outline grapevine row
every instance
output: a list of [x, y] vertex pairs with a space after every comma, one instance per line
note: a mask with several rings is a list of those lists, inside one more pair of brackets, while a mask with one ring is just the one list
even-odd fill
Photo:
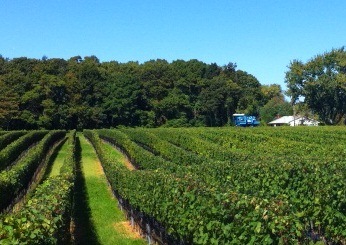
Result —
[[[126, 171], [114, 166], [111, 160], [105, 160], [108, 154], [102, 153], [102, 146], [98, 146], [97, 140], [91, 140], [98, 150], [102, 163], [108, 162], [108, 170], [112, 185], [122, 196], [141, 211], [154, 217], [162, 223], [171, 234], [188, 243], [207, 244], [226, 243], [230, 241], [237, 243], [247, 243], [251, 242], [264, 243], [295, 241], [306, 241], [311, 238], [305, 234], [308, 229], [302, 214], [292, 208], [286, 195], [279, 195], [270, 199], [262, 198], [240, 193], [230, 187], [227, 191], [219, 192], [194, 180], [191, 176], [180, 177], [161, 171]], [[98, 138], [89, 131], [87, 135], [91, 138]], [[340, 239], [336, 234], [332, 239]]]
[[[195, 166], [187, 168], [184, 164], [180, 164], [181, 170], [175, 170], [175, 174], [165, 178], [175, 179], [180, 181], [188, 179], [190, 184], [198, 181], [200, 190], [207, 192], [213, 190], [217, 195], [226, 196], [230, 193], [235, 193], [240, 196], [249, 198], [243, 204], [252, 206], [248, 202], [266, 203], [262, 218], [258, 216], [255, 221], [260, 234], [253, 234], [255, 241], [261, 241], [261, 232], [269, 236], [271, 241], [286, 241], [303, 241], [311, 239], [324, 239], [341, 242], [345, 240], [346, 206], [345, 180], [346, 170], [344, 160], [345, 149], [337, 155], [332, 151], [324, 151], [325, 147], [313, 142], [295, 142], [291, 139], [285, 139], [286, 130], [276, 138], [266, 136], [265, 130], [257, 130], [258, 135], [246, 135], [247, 131], [243, 131], [216, 129], [188, 129], [152, 129], [148, 130], [138, 129], [124, 129], [123, 133], [128, 134], [131, 139], [147, 144], [158, 154], [169, 156], [164, 148], [157, 147], [170, 144], [157, 141], [157, 136], [187, 151], [192, 151], [211, 160], [216, 158], [224, 161], [211, 163], [207, 161]], [[242, 149], [234, 149], [228, 144], [238, 142], [243, 142]], [[147, 180], [160, 183], [156, 174]], [[143, 136], [155, 135], [151, 141]], [[166, 195], [171, 196], [171, 190], [167, 190]], [[247, 229], [240, 228], [245, 232], [251, 234]], [[146, 184], [144, 180], [140, 180], [141, 185]], [[216, 210], [221, 213], [226, 212], [222, 209]], [[113, 130], [107, 133], [116, 135]], [[161, 200], [168, 197], [158, 196]], [[228, 238], [235, 241], [240, 238], [234, 238]], [[232, 232], [239, 232], [235, 227]], [[233, 204], [227, 208], [234, 209]], [[203, 177], [207, 181], [200, 181]], [[246, 220], [247, 215], [241, 218]], [[337, 149], [342, 149], [340, 144]], [[221, 156], [216, 155], [221, 151]], [[328, 132], [332, 136], [334, 132]], [[270, 207], [276, 207], [270, 211]], [[283, 224], [278, 220], [284, 220]], [[279, 214], [275, 209], [280, 210]], [[148, 212], [152, 214], [153, 210]]]
[[4, 149], [7, 145], [11, 143], [18, 138], [28, 132], [22, 131], [11, 131], [13, 132], [9, 132], [3, 135], [0, 135], [0, 150]]
[[23, 190], [27, 188], [36, 170], [44, 158], [49, 149], [52, 144], [63, 137], [67, 133], [64, 131], [50, 131], [40, 142], [40, 143], [31, 149], [30, 149], [25, 158], [21, 159], [14, 165], [9, 169], [0, 173], [0, 210], [2, 210], [11, 204], [11, 203], [19, 194]]
[[0, 151], [0, 171], [4, 169], [14, 162], [22, 152], [26, 150], [32, 145], [42, 139], [48, 132], [49, 131], [33, 131], [28, 133], [21, 137], [17, 140], [8, 145], [7, 147]]
[[37, 187], [33, 196], [28, 199], [25, 204], [18, 212], [4, 216], [0, 222], [0, 239], [2, 243], [14, 244], [18, 243], [23, 244], [67, 244], [71, 241], [70, 232], [70, 225], [72, 213], [72, 199], [75, 176], [75, 131], [71, 131], [68, 136], [68, 152], [59, 175], [48, 178], [41, 184]]

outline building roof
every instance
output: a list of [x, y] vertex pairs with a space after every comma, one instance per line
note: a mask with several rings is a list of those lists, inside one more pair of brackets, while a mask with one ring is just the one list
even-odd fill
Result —
[[[269, 124], [287, 124], [293, 121], [294, 120], [294, 117], [292, 116], [285, 116], [281, 117], [275, 120], [268, 123]], [[296, 117], [295, 119], [297, 120], [300, 117]]]
[[[267, 123], [270, 124], [289, 124], [294, 121], [298, 121], [299, 122], [304, 121], [308, 121], [313, 123], [317, 123], [318, 124], [319, 122], [313, 119], [299, 116], [293, 117], [295, 116], [284, 116]], [[298, 122], [297, 124], [299, 124]]]

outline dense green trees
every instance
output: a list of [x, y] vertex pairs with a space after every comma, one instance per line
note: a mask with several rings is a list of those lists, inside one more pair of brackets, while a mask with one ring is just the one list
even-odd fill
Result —
[[96, 56], [81, 57], [75, 56], [67, 60], [54, 58], [30, 59], [25, 57], [6, 59], [0, 56], [0, 128], [7, 129], [36, 129], [40, 128], [55, 129], [90, 128], [114, 127], [119, 125], [132, 126], [196, 126], [200, 125], [211, 126], [221, 126], [229, 123], [230, 116], [235, 112], [248, 113], [259, 115], [260, 108], [275, 96], [282, 96], [281, 89], [277, 91], [267, 91], [266, 86], [262, 86], [255, 77], [242, 70], [237, 70], [236, 63], [230, 63], [222, 67], [214, 63], [209, 64], [196, 60], [177, 60], [170, 63], [165, 60], [151, 60], [141, 64], [137, 62], [120, 63], [115, 61], [107, 62], [100, 62]]
[[300, 98], [304, 98], [304, 104], [315, 113], [318, 114], [320, 119], [326, 124], [337, 124], [346, 115], [346, 52], [344, 48], [334, 49], [321, 55], [316, 56], [304, 64], [303, 62], [295, 60], [291, 62], [286, 73], [286, 81], [288, 89], [288, 93], [292, 99], [292, 103], [295, 104]]
[[18, 114], [18, 96], [16, 92], [11, 88], [8, 88], [3, 81], [0, 80], [0, 124], [4, 129], [8, 129], [10, 125], [11, 120]]
[[260, 109], [261, 121], [264, 123], [268, 123], [278, 116], [292, 115], [293, 111], [292, 112], [292, 107], [289, 102], [285, 101], [283, 97], [284, 96], [276, 96], [271, 99]]
[[260, 112], [261, 120], [263, 123], [267, 123], [271, 121], [275, 118], [279, 116], [292, 115], [293, 111], [292, 112], [292, 107], [290, 103], [286, 101], [283, 95], [283, 91], [281, 89], [280, 85], [274, 84], [270, 85], [265, 85], [261, 86], [261, 89], [263, 97], [262, 101], [265, 103], [261, 108], [260, 106]]

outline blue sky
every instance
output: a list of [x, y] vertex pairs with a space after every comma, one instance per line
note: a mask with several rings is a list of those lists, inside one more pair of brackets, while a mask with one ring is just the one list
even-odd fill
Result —
[[0, 0], [0, 54], [4, 57], [12, 58], [24, 56], [31, 58], [42, 58], [43, 54], [50, 58], [68, 58], [78, 55], [84, 56], [95, 55], [102, 61], [116, 60], [121, 62], [134, 61], [142, 62], [159, 58], [171, 61], [178, 59], [197, 59], [207, 63], [215, 62], [219, 65], [224, 65], [231, 61], [237, 63], [238, 68], [253, 74], [263, 84], [279, 83], [285, 89], [284, 78], [288, 63], [294, 59], [306, 61], [316, 55], [346, 45], [346, 0], [292, 0], [288, 1], [280, 0], [175, 0], [121, 0], [94, 1], [90, 0]]

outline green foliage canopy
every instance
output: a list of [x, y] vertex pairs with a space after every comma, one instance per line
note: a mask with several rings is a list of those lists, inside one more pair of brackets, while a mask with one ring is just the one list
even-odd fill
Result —
[[338, 49], [334, 49], [321, 55], [318, 55], [305, 63], [296, 60], [292, 61], [288, 67], [289, 69], [286, 73], [286, 81], [288, 89], [288, 95], [291, 96], [293, 105], [299, 100], [299, 97], [304, 97], [304, 101], [313, 112], [317, 113], [322, 121], [327, 124], [337, 124], [342, 119], [346, 112], [346, 53], [344, 47]]
[[263, 93], [261, 84], [255, 77], [242, 70], [237, 70], [234, 62], [222, 67], [215, 63], [209, 64], [194, 59], [189, 61], [177, 60], [170, 63], [162, 59], [148, 61], [141, 64], [134, 62], [120, 63], [116, 61], [106, 62], [100, 62], [96, 56], [89, 56], [85, 57], [75, 56], [67, 60], [55, 58], [32, 59], [24, 57], [9, 59], [0, 58], [0, 128], [7, 129], [72, 129], [114, 127], [121, 125], [154, 127], [166, 125], [185, 126], [222, 126], [228, 123], [232, 114], [236, 112], [248, 113], [258, 115], [260, 107], [267, 103], [275, 95]]

